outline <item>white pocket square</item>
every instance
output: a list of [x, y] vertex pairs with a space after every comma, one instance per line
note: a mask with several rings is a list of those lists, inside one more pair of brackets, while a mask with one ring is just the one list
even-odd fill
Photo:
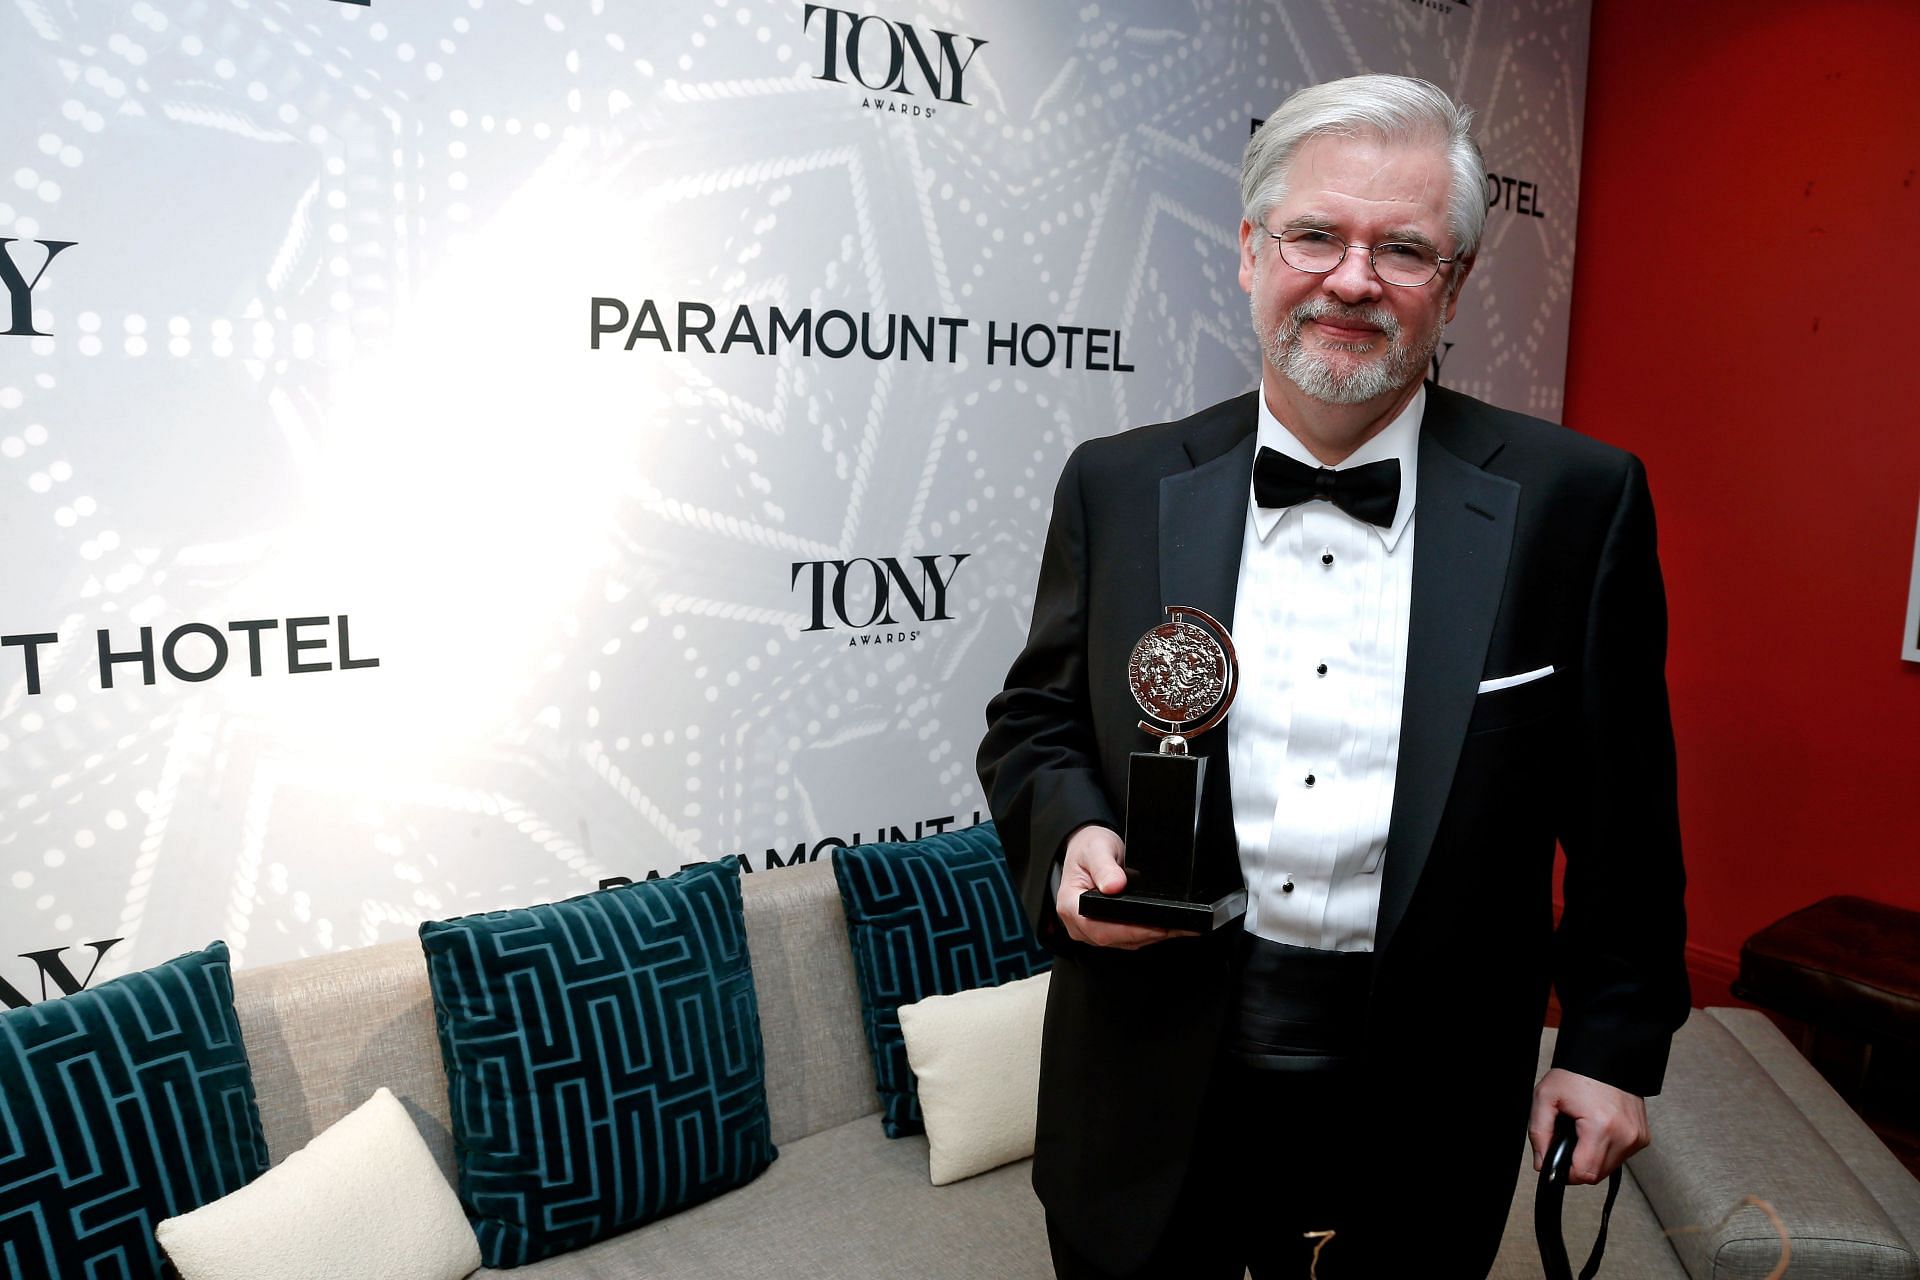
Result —
[[1529, 672], [1484, 680], [1478, 685], [1478, 693], [1485, 693], [1509, 688], [1541, 679], [1553, 674], [1554, 670], [1552, 664]]

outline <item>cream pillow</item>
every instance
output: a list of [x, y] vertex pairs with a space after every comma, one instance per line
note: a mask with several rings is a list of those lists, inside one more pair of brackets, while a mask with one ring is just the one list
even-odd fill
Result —
[[1031, 1155], [1034, 1149], [1041, 1038], [1050, 972], [997, 986], [933, 996], [899, 1007], [899, 1019], [925, 1122], [931, 1183], [941, 1186]]
[[279, 1165], [240, 1190], [158, 1226], [157, 1238], [184, 1280], [262, 1280], [267, 1277], [298, 1277], [302, 1280], [459, 1280], [480, 1267], [477, 1242], [455, 1195], [402, 1104], [383, 1087], [366, 1102]]

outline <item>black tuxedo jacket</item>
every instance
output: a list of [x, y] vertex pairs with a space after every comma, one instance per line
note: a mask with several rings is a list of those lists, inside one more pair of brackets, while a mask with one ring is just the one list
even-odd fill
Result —
[[[1649, 492], [1638, 459], [1576, 433], [1430, 385], [1419, 444], [1412, 596], [1400, 749], [1377, 928], [1366, 1068], [1380, 1081], [1380, 1104], [1354, 1141], [1386, 1143], [1396, 1125], [1427, 1135], [1435, 1105], [1471, 1118], [1444, 1176], [1480, 1180], [1490, 1215], [1511, 1200], [1550, 979], [1563, 1006], [1555, 1064], [1644, 1096], [1659, 1092], [1670, 1038], [1689, 1010], [1672, 732], [1664, 677], [1666, 619]], [[1081, 1253], [1118, 1272], [1146, 1255], [1162, 1229], [1184, 1176], [1232, 982], [1231, 937], [1172, 940], [1125, 953], [1073, 942], [1054, 917], [1051, 876], [1070, 833], [1089, 822], [1121, 829], [1129, 753], [1153, 748], [1127, 686], [1130, 647], [1176, 603], [1201, 608], [1231, 628], [1256, 435], [1256, 392], [1175, 421], [1086, 442], [1070, 456], [1057, 487], [1027, 642], [989, 708], [978, 768], [1025, 906], [1056, 960], [1046, 1021], [1034, 1182], [1054, 1221]], [[1218, 884], [1240, 883], [1224, 724], [1192, 743], [1210, 762], [1201, 837]], [[1555, 928], [1551, 879], [1556, 839], [1567, 851], [1563, 915]], [[1552, 665], [1552, 676], [1483, 694], [1480, 682]]]

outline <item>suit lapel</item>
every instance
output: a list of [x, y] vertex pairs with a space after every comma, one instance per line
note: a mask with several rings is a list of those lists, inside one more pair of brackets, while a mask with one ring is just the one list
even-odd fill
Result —
[[[1190, 468], [1175, 471], [1160, 480], [1158, 523], [1161, 605], [1183, 605], [1202, 610], [1231, 630], [1256, 443], [1256, 402], [1250, 394], [1230, 402], [1183, 443]], [[1239, 885], [1240, 879], [1232, 813], [1228, 742], [1229, 719], [1193, 741], [1193, 752], [1210, 760], [1203, 798], [1202, 830], [1216, 833], [1212, 879], [1222, 884]]]
[[1398, 761], [1375, 942], [1376, 951], [1385, 952], [1411, 901], [1445, 808], [1472, 711], [1506, 577], [1520, 486], [1481, 469], [1503, 443], [1498, 436], [1464, 413], [1449, 394], [1431, 387], [1419, 445], [1415, 541], [1406, 671]]
[[1189, 470], [1166, 476], [1160, 481], [1159, 562], [1163, 605], [1186, 605], [1202, 610], [1231, 628], [1237, 586], [1239, 561], [1247, 513], [1256, 436], [1249, 432], [1237, 445]]

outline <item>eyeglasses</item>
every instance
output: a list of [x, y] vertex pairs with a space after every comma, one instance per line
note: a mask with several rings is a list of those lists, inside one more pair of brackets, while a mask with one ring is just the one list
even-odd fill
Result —
[[1369, 255], [1371, 268], [1382, 282], [1401, 287], [1420, 287], [1433, 280], [1442, 265], [1457, 262], [1457, 257], [1443, 257], [1428, 246], [1405, 242], [1383, 242], [1372, 246], [1352, 245], [1330, 232], [1308, 228], [1291, 228], [1279, 233], [1262, 228], [1265, 233], [1279, 242], [1281, 258], [1290, 266], [1305, 273], [1327, 274], [1340, 266], [1350, 248], [1364, 249]]

